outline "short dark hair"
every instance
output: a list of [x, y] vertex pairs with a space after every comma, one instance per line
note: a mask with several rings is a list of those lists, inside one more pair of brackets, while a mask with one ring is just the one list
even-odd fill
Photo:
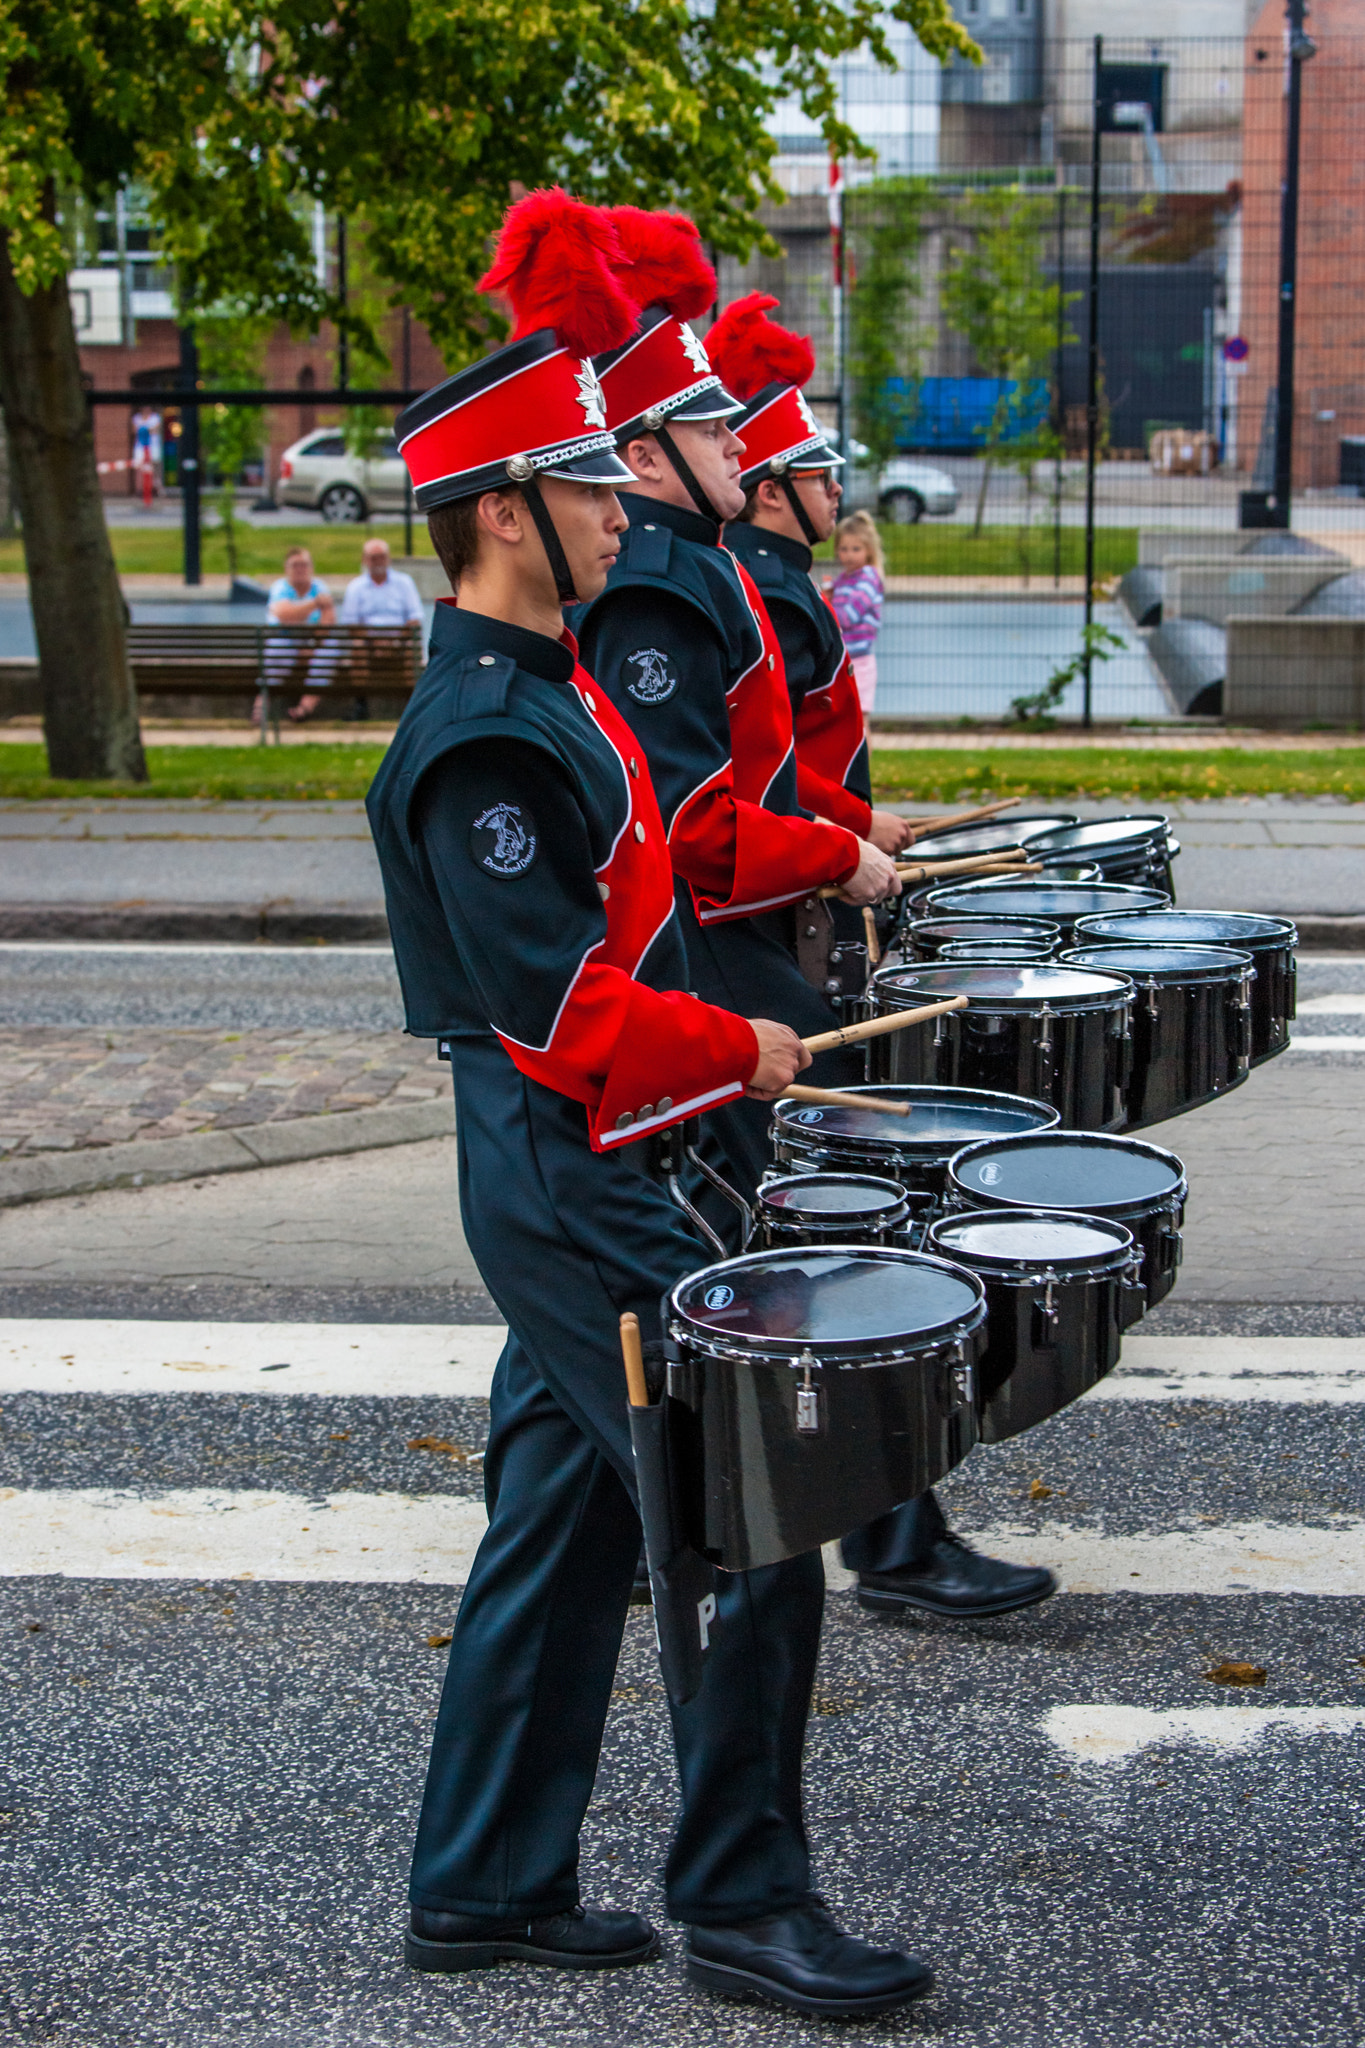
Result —
[[[489, 493], [479, 493], [457, 499], [433, 508], [428, 515], [428, 528], [434, 549], [454, 590], [463, 574], [473, 567], [477, 559], [479, 542], [477, 511], [480, 498]], [[515, 485], [506, 487], [508, 496], [515, 492]]]
[[745, 488], [745, 500], [743, 509], [731, 523], [751, 523], [757, 507], [760, 483], [767, 479], [761, 479]]

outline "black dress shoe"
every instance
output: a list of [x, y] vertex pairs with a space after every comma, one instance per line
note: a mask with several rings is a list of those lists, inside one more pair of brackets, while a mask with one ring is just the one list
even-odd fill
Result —
[[432, 1972], [452, 1972], [489, 1966], [503, 1960], [517, 1960], [570, 1969], [595, 1969], [627, 1966], [648, 1960], [658, 1953], [660, 1939], [651, 1925], [638, 1914], [584, 1908], [580, 1905], [541, 1919], [486, 1919], [413, 1907], [405, 1947], [406, 1962], [416, 1969]]
[[860, 1572], [858, 1579], [858, 1603], [876, 1612], [915, 1608], [945, 1617], [974, 1618], [1001, 1614], [1041, 1602], [1057, 1591], [1057, 1580], [1048, 1568], [1020, 1567], [978, 1554], [968, 1542], [947, 1529], [934, 1542], [925, 1562], [884, 1573]]
[[888, 2010], [926, 1994], [934, 1982], [931, 1970], [920, 1959], [895, 1950], [876, 1948], [859, 1938], [843, 1934], [823, 1904], [816, 1901], [774, 1916], [733, 1928], [693, 1927], [689, 1934], [687, 1973], [691, 1981], [722, 1996], [743, 2001], [764, 1999], [796, 2010], [831, 2017], [853, 2017]]

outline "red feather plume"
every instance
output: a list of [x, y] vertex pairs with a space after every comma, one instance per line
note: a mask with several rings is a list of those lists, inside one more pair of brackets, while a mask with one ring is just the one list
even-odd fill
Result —
[[692, 320], [706, 313], [715, 302], [717, 285], [714, 271], [704, 254], [698, 229], [687, 216], [623, 205], [609, 211], [626, 259], [617, 269], [618, 282], [641, 309], [658, 304], [679, 320]]
[[638, 311], [615, 275], [625, 258], [608, 212], [576, 200], [558, 187], [533, 191], [512, 206], [505, 217], [492, 264], [477, 289], [505, 296], [515, 316], [514, 339], [544, 328], [553, 329], [566, 349], [585, 357], [622, 345], [634, 331]]
[[703, 338], [709, 360], [727, 388], [746, 403], [774, 381], [803, 386], [815, 369], [815, 354], [811, 342], [767, 318], [768, 309], [779, 306], [778, 298], [758, 291], [731, 302]]

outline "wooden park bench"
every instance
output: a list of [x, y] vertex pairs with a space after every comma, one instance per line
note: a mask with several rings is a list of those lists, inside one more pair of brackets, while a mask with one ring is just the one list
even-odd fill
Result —
[[177, 624], [130, 624], [127, 629], [128, 652], [139, 699], [194, 696], [241, 699], [244, 693], [262, 694], [260, 743], [265, 745], [270, 728], [279, 742], [281, 705], [325, 686], [329, 699], [337, 690], [352, 697], [410, 695], [422, 665], [422, 640], [419, 626], [283, 625], [265, 620], [251, 623]]

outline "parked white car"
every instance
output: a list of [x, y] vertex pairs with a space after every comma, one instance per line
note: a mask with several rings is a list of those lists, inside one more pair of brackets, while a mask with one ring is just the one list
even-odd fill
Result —
[[[851, 459], [839, 476], [845, 490], [841, 511], [868, 509], [880, 520], [893, 524], [916, 524], [925, 514], [943, 516], [955, 513], [959, 500], [958, 483], [949, 473], [913, 458], [895, 457], [883, 467], [879, 478], [868, 446], [850, 436], [846, 453]], [[826, 437], [837, 447], [839, 436], [832, 432]]]
[[333, 427], [317, 429], [289, 446], [282, 456], [275, 494], [278, 503], [317, 511], [330, 523], [354, 523], [366, 520], [373, 511], [401, 511], [404, 506], [407, 473], [391, 431], [379, 441], [375, 455], [363, 459], [348, 452], [340, 429]]

